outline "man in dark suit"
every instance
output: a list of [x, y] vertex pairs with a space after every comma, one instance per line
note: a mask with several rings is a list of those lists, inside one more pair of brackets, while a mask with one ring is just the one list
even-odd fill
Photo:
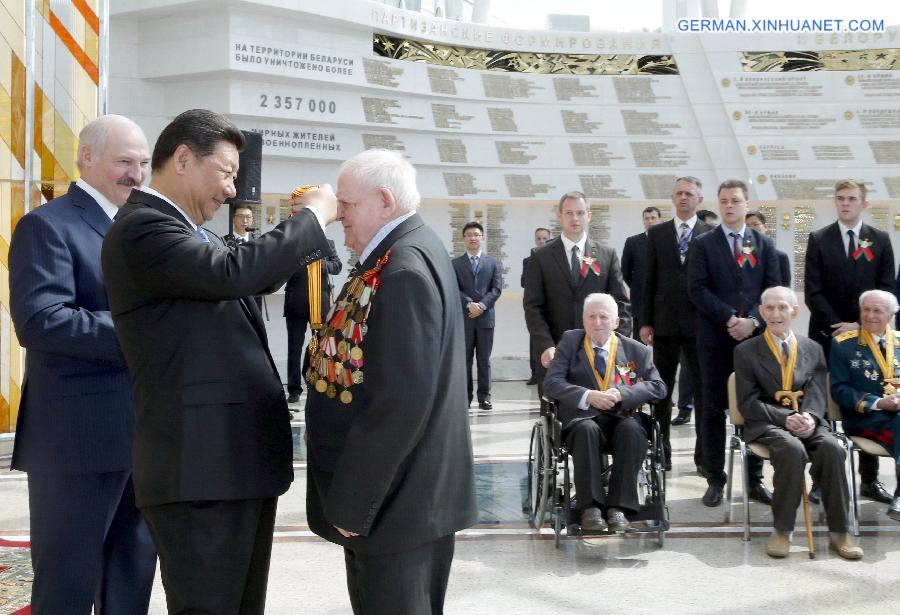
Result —
[[[551, 233], [549, 229], [542, 227], [538, 227], [534, 233], [534, 239], [535, 247], [531, 249], [529, 256], [523, 259], [520, 280], [520, 284], [524, 290], [526, 283], [526, 277], [529, 263], [534, 249], [541, 247], [551, 238]], [[526, 383], [528, 385], [536, 385], [538, 382], [538, 367], [540, 359], [539, 354], [536, 350], [529, 335], [529, 357], [530, 377]]]
[[657, 207], [649, 206], [642, 211], [643, 232], [627, 238], [624, 245], [621, 264], [624, 280], [628, 285], [632, 311], [632, 335], [634, 339], [640, 340], [640, 328], [643, 324], [640, 320], [641, 305], [648, 246], [648, 230], [660, 222], [661, 212]]
[[[745, 217], [748, 207], [746, 184], [738, 180], [727, 180], [719, 186], [718, 199], [722, 222], [720, 227], [697, 238], [691, 248], [688, 270], [689, 298], [696, 308], [697, 352], [702, 383], [702, 448], [704, 469], [707, 475], [708, 488], [702, 499], [706, 506], [720, 505], [725, 482], [725, 413], [728, 406], [727, 380], [733, 369], [733, 350], [738, 343], [760, 332], [762, 321], [758, 310], [763, 289], [780, 285], [778, 262], [771, 239], [746, 226]], [[750, 456], [751, 498], [767, 504], [771, 503], [771, 496], [762, 483], [762, 462], [758, 457]]]
[[[303, 390], [302, 384], [303, 374], [303, 349], [307, 324], [311, 322], [311, 310], [309, 288], [309, 271], [311, 266], [299, 268], [289, 279], [285, 287], [284, 296], [284, 309], [283, 314], [286, 320], [288, 355], [287, 367], [288, 403], [297, 403]], [[331, 306], [331, 296], [332, 286], [330, 276], [339, 274], [342, 269], [342, 264], [337, 254], [334, 242], [329, 238], [327, 255], [318, 268], [320, 272], [320, 311], [319, 318], [313, 325], [313, 332], [323, 323]], [[304, 208], [304, 196], [307, 191], [305, 186], [293, 190], [291, 197], [291, 216], [295, 215]]]
[[454, 550], [455, 532], [476, 522], [472, 445], [465, 405], [464, 334], [457, 282], [444, 245], [416, 212], [420, 201], [413, 167], [395, 152], [370, 149], [345, 162], [338, 171], [338, 215], [344, 227], [347, 246], [359, 255], [360, 265], [349, 277], [337, 300], [333, 316], [311, 344], [306, 413], [309, 451], [306, 512], [312, 531], [344, 548], [348, 588], [354, 613], [370, 615], [418, 615], [441, 614]]
[[482, 225], [477, 222], [470, 222], [463, 226], [463, 236], [467, 252], [452, 261], [458, 284], [463, 309], [465, 330], [468, 397], [470, 406], [473, 398], [473, 384], [472, 373], [473, 355], [477, 355], [477, 397], [480, 410], [492, 410], [490, 358], [494, 339], [495, 317], [494, 305], [502, 290], [501, 265], [492, 257], [483, 253], [481, 245], [484, 233]]
[[666, 386], [666, 395], [658, 406], [657, 416], [664, 445], [667, 469], [671, 469], [670, 429], [672, 396], [678, 364], [683, 356], [682, 371], [686, 368], [691, 379], [696, 413], [694, 463], [698, 469], [702, 467], [702, 390], [695, 338], [695, 308], [689, 301], [687, 271], [692, 247], [697, 238], [711, 229], [696, 217], [697, 206], [703, 201], [701, 181], [697, 177], [687, 176], [676, 179], [672, 194], [675, 216], [672, 220], [655, 226], [648, 231], [643, 294], [646, 300], [641, 303], [640, 319], [642, 323], [640, 335], [642, 341], [653, 347], [654, 362]]
[[699, 220], [712, 228], [718, 227], [720, 223], [718, 214], [710, 210], [705, 209], [697, 210], [697, 215]]
[[244, 138], [240, 130], [224, 117], [202, 109], [181, 113], [162, 132], [153, 150], [151, 187], [133, 191], [104, 239], [102, 261], [113, 320], [131, 376], [137, 419], [133, 457], [135, 493], [158, 550], [168, 607], [171, 612], [263, 613], [277, 497], [287, 490], [292, 479], [292, 439], [284, 390], [267, 345], [264, 325], [254, 302], [243, 299], [279, 287], [298, 267], [323, 257], [327, 246], [322, 227], [336, 217], [336, 201], [327, 186], [304, 212], [282, 223], [270, 232], [232, 251], [202, 226], [235, 191], [234, 183]]
[[253, 212], [251, 206], [244, 204], [238, 204], [233, 207], [232, 226], [232, 232], [223, 236], [222, 240], [228, 247], [233, 249], [239, 245], [249, 242], [252, 238], [251, 231], [253, 228]]
[[[776, 253], [779, 263], [779, 270], [782, 284], [790, 289], [792, 276], [791, 273], [791, 265], [789, 257], [786, 253], [780, 250], [776, 249]], [[746, 224], [752, 229], [762, 234], [767, 234], [768, 232], [765, 215], [760, 211], [756, 210], [752, 210], [747, 213], [745, 220]]]
[[131, 190], [145, 181], [150, 151], [140, 127], [122, 116], [108, 115], [88, 123], [80, 133], [77, 164], [82, 176], [70, 186], [68, 193], [28, 213], [16, 224], [9, 250], [11, 316], [20, 345], [26, 349], [24, 382], [11, 467], [28, 473], [31, 553], [33, 567], [32, 608], [34, 613], [118, 613], [147, 613], [157, 557], [146, 525], [136, 506], [131, 471], [131, 451], [134, 420], [127, 367], [113, 328], [99, 260], [103, 238]]
[[[859, 309], [858, 301], [862, 292], [869, 290], [895, 291], [894, 255], [888, 234], [862, 222], [862, 213], [868, 206], [866, 185], [861, 181], [848, 179], [836, 183], [834, 196], [838, 221], [811, 233], [808, 239], [805, 269], [805, 301], [810, 310], [809, 338], [821, 344], [828, 360], [831, 347], [831, 338], [844, 332], [858, 329]], [[860, 452], [859, 474], [861, 478], [860, 495], [889, 504], [892, 496], [878, 479], [878, 459], [870, 455]]]
[[581, 322], [584, 298], [589, 294], [597, 292], [608, 293], [615, 298], [621, 323], [620, 332], [625, 335], [631, 335], [631, 323], [629, 298], [615, 250], [601, 245], [587, 236], [591, 215], [584, 193], [573, 191], [561, 196], [558, 207], [558, 218], [563, 235], [549, 241], [542, 247], [534, 250], [528, 269], [523, 300], [526, 322], [532, 341], [540, 354], [541, 367], [546, 370], [555, 352], [555, 345], [566, 330], [577, 328]]
[[[736, 388], [739, 409], [745, 420], [744, 437], [747, 442], [757, 442], [768, 447], [775, 470], [773, 500], [774, 530], [769, 539], [766, 551], [772, 557], [788, 556], [797, 510], [801, 500], [806, 463], [811, 460], [811, 473], [821, 488], [833, 548], [845, 559], [859, 559], [864, 554], [850, 535], [848, 516], [850, 497], [844, 468], [846, 452], [829, 428], [826, 413], [826, 365], [821, 347], [807, 338], [794, 334], [789, 327], [799, 312], [799, 301], [793, 291], [785, 287], [774, 287], [763, 291], [760, 310], [766, 324], [766, 331], [739, 344], [734, 353]], [[790, 404], [777, 397], [779, 391], [802, 392], [797, 413], [793, 412]]]
[[[588, 296], [583, 303], [583, 329], [570, 330], [563, 334], [544, 382], [546, 396], [560, 401], [558, 417], [563, 425], [563, 435], [573, 455], [575, 485], [582, 528], [593, 530], [626, 530], [630, 526], [627, 515], [638, 511], [637, 476], [648, 448], [648, 434], [640, 416], [632, 411], [646, 403], [660, 399], [665, 395], [665, 386], [653, 364], [650, 348], [614, 332], [618, 322], [616, 301], [610, 295], [597, 293]], [[609, 479], [609, 492], [604, 492], [601, 454], [607, 442], [611, 443], [614, 461]]]

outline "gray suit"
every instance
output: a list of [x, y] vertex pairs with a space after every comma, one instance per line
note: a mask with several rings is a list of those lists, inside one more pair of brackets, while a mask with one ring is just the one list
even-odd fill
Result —
[[811, 461], [811, 474], [815, 483], [820, 486], [830, 532], [844, 533], [848, 531], [848, 512], [849, 492], [844, 471], [845, 451], [829, 428], [826, 419], [826, 364], [821, 346], [809, 339], [796, 334], [798, 348], [792, 390], [804, 390], [799, 409], [813, 416], [818, 425], [812, 435], [802, 440], [790, 433], [785, 427], [785, 421], [792, 411], [774, 400], [775, 393], [782, 389], [780, 366], [768, 346], [764, 336], [751, 337], [735, 348], [734, 359], [738, 405], [745, 419], [744, 437], [749, 442], [757, 442], [769, 447], [774, 470], [773, 514], [775, 528], [781, 533], [793, 531], [797, 507], [800, 503], [805, 464]]

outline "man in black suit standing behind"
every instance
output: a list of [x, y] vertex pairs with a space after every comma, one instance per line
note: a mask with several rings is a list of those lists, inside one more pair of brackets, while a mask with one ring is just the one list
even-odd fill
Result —
[[[531, 253], [522, 261], [522, 270], [520, 278], [520, 286], [525, 289], [528, 266], [534, 249], [541, 247], [551, 238], [551, 233], [549, 229], [542, 227], [538, 227], [534, 233], [534, 239], [535, 247], [531, 249]], [[540, 358], [529, 335], [529, 357], [530, 377], [526, 384], [535, 386], [538, 382], [538, 367]]]
[[[822, 345], [827, 360], [830, 355], [831, 339], [843, 332], [859, 328], [859, 296], [866, 290], [895, 291], [894, 257], [889, 234], [862, 222], [862, 212], [868, 206], [866, 185], [860, 180], [846, 179], [836, 182], [834, 199], [838, 218], [836, 222], [810, 233], [806, 252], [804, 300], [810, 311], [809, 338]], [[859, 466], [861, 495], [883, 503], [891, 503], [892, 496], [878, 479], [878, 458], [861, 452]]]
[[640, 319], [642, 323], [640, 334], [641, 341], [653, 347], [654, 362], [666, 387], [666, 395], [659, 405], [658, 418], [665, 451], [666, 469], [671, 469], [670, 427], [672, 396], [679, 359], [683, 356], [688, 365], [681, 365], [690, 375], [694, 397], [696, 438], [693, 462], [698, 469], [702, 467], [702, 390], [695, 338], [695, 308], [691, 305], [688, 294], [687, 264], [693, 243], [711, 228], [697, 218], [696, 209], [703, 200], [701, 182], [697, 177], [688, 176], [676, 179], [672, 195], [676, 215], [673, 219], [649, 229], [647, 236], [647, 251]]
[[344, 548], [348, 588], [354, 613], [369, 615], [434, 615], [441, 614], [454, 550], [455, 532], [477, 521], [471, 439], [466, 408], [463, 319], [457, 282], [444, 245], [417, 213], [420, 199], [415, 180], [415, 169], [396, 152], [370, 149], [343, 163], [338, 172], [338, 215], [344, 227], [347, 246], [359, 255], [360, 263], [338, 295], [333, 316], [311, 343], [306, 414], [309, 450], [306, 512], [312, 531]]
[[[284, 293], [284, 316], [286, 320], [288, 355], [287, 367], [288, 403], [297, 403], [302, 392], [303, 350], [307, 323], [311, 323], [313, 330], [317, 329], [324, 320], [331, 305], [331, 286], [330, 276], [339, 274], [343, 268], [333, 241], [329, 239], [327, 255], [322, 261], [320, 268], [320, 312], [317, 316], [311, 313], [309, 286], [309, 272], [314, 266], [301, 267], [288, 279]], [[302, 210], [305, 204], [304, 196], [310, 187], [304, 186], [294, 190], [291, 195], [291, 216], [295, 215]]]
[[643, 324], [640, 320], [643, 287], [648, 245], [648, 230], [660, 222], [661, 214], [660, 210], [654, 206], [648, 206], [642, 212], [642, 220], [644, 228], [644, 232], [628, 237], [624, 244], [621, 264], [624, 280], [628, 285], [632, 311], [632, 335], [634, 339], [640, 340], [640, 328]]
[[501, 294], [502, 288], [501, 265], [492, 257], [484, 253], [481, 246], [484, 234], [482, 225], [477, 222], [468, 222], [462, 229], [467, 252], [452, 261], [459, 287], [459, 292], [462, 303], [465, 327], [468, 398], [470, 406], [473, 398], [473, 386], [472, 373], [473, 355], [477, 356], [477, 397], [480, 410], [492, 410], [490, 358], [494, 339], [495, 317], [494, 304]]
[[[748, 207], [746, 184], [739, 180], [727, 180], [719, 186], [718, 197], [722, 223], [719, 228], [700, 236], [692, 246], [688, 263], [689, 296], [696, 309], [697, 352], [702, 383], [702, 441], [703, 463], [709, 487], [703, 497], [704, 506], [720, 505], [725, 482], [725, 413], [728, 406], [727, 380], [733, 369], [733, 352], [738, 343], [761, 332], [761, 319], [759, 308], [762, 291], [767, 288], [780, 285], [779, 264], [771, 239], [746, 226], [745, 218]], [[762, 484], [762, 461], [752, 454], [749, 461], [751, 478], [750, 498], [771, 505], [771, 495]]]
[[615, 250], [601, 245], [586, 234], [592, 217], [585, 195], [577, 190], [562, 195], [558, 207], [558, 218], [563, 234], [549, 241], [542, 247], [534, 250], [528, 269], [523, 300], [526, 322], [532, 341], [540, 355], [541, 366], [545, 371], [555, 355], [555, 346], [565, 331], [581, 327], [583, 301], [590, 293], [608, 293], [616, 300], [620, 322], [618, 332], [629, 337], [631, 333], [631, 318], [629, 297]]
[[[791, 266], [789, 256], [784, 252], [776, 248], [776, 253], [778, 258], [780, 275], [783, 287], [791, 288]], [[768, 231], [765, 216], [761, 211], [756, 210], [748, 211], [745, 220], [746, 224], [752, 229], [757, 231], [762, 234], [766, 235]]]
[[130, 373], [137, 418], [133, 453], [135, 494], [159, 552], [162, 579], [170, 612], [263, 614], [277, 498], [288, 489], [293, 477], [290, 421], [281, 381], [268, 349], [264, 325], [255, 303], [244, 298], [279, 287], [299, 266], [323, 257], [327, 246], [322, 227], [336, 217], [336, 202], [328, 186], [305, 211], [251, 242], [230, 251], [219, 238], [202, 227], [235, 192], [234, 182], [245, 137], [233, 123], [211, 111], [196, 109], [182, 113], [163, 129], [153, 151], [151, 187], [133, 191], [103, 241], [102, 264], [114, 324]]

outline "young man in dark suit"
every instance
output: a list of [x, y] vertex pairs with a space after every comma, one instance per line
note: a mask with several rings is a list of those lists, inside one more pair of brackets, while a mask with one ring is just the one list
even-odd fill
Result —
[[[861, 181], [848, 179], [836, 182], [834, 199], [838, 217], [837, 221], [810, 234], [808, 239], [805, 270], [805, 301], [810, 310], [809, 337], [821, 345], [828, 361], [833, 337], [859, 328], [859, 297], [865, 290], [895, 291], [894, 255], [889, 235], [863, 222], [862, 213], [868, 206], [866, 185]], [[892, 498], [878, 478], [878, 458], [860, 452], [860, 495], [885, 503], [890, 503]]]
[[468, 222], [462, 231], [467, 252], [452, 261], [459, 288], [459, 292], [462, 303], [465, 326], [467, 378], [469, 405], [473, 398], [473, 384], [472, 375], [473, 355], [477, 355], [477, 397], [480, 410], [492, 410], [490, 357], [494, 339], [495, 317], [494, 304], [502, 292], [501, 264], [481, 250], [484, 233], [482, 225], [477, 222]]
[[[718, 199], [722, 223], [718, 228], [699, 237], [692, 246], [688, 267], [689, 296], [696, 309], [697, 352], [702, 382], [703, 424], [703, 463], [709, 485], [702, 502], [707, 506], [720, 505], [725, 482], [725, 431], [727, 400], [727, 380], [733, 369], [733, 352], [738, 343], [761, 332], [762, 320], [759, 312], [760, 296], [766, 288], [780, 285], [778, 261], [772, 240], [745, 225], [745, 218], [748, 206], [746, 185], [739, 180], [727, 180], [719, 186]], [[750, 456], [751, 489], [749, 497], [767, 504], [771, 504], [771, 495], [762, 483], [762, 464], [759, 458]]]
[[676, 179], [672, 194], [675, 216], [672, 220], [655, 226], [648, 231], [646, 264], [640, 318], [642, 323], [640, 335], [642, 341], [653, 347], [654, 362], [666, 386], [666, 395], [658, 406], [657, 416], [664, 445], [666, 466], [671, 466], [670, 430], [672, 398], [678, 364], [683, 356], [687, 364], [682, 366], [690, 375], [694, 397], [696, 438], [693, 462], [698, 469], [702, 467], [702, 390], [695, 338], [695, 309], [688, 297], [688, 262], [694, 242], [711, 228], [697, 218], [696, 209], [703, 200], [701, 182], [697, 177], [688, 176]]
[[146, 525], [135, 504], [131, 457], [134, 416], [128, 371], [114, 330], [99, 260], [102, 242], [118, 210], [147, 177], [149, 147], [140, 127], [122, 116], [108, 115], [86, 124], [79, 136], [77, 163], [81, 175], [65, 194], [23, 216], [14, 230], [9, 252], [11, 318], [20, 344], [26, 349], [24, 382], [11, 467], [28, 473], [31, 553], [33, 569], [32, 606], [34, 613], [99, 613], [147, 613], [157, 557]]
[[251, 206], [244, 204], [238, 204], [233, 207], [232, 226], [232, 232], [222, 237], [223, 242], [230, 248], [234, 248], [241, 244], [246, 243], [252, 240], [251, 229], [253, 229], [253, 212]]
[[[779, 261], [779, 269], [782, 285], [789, 288], [791, 287], [791, 265], [789, 257], [786, 253], [780, 250], [776, 249], [776, 253]], [[746, 224], [752, 229], [764, 234], [768, 232], [765, 215], [760, 211], [756, 210], [752, 210], [747, 213], [745, 220]]]
[[[539, 353], [536, 351], [529, 335], [529, 357], [530, 377], [526, 383], [528, 385], [536, 385], [538, 382]], [[538, 227], [534, 233], [534, 239], [535, 247], [531, 249], [532, 254], [535, 249], [541, 247], [551, 238], [551, 233], [549, 229], [542, 227]], [[531, 254], [522, 261], [522, 270], [520, 278], [520, 286], [525, 289], [528, 266], [531, 258]]]
[[439, 615], [442, 610], [454, 550], [455, 532], [474, 523], [477, 517], [472, 450], [466, 403], [463, 319], [457, 282], [443, 243], [416, 212], [420, 202], [413, 166], [396, 152], [369, 149], [345, 162], [338, 171], [339, 218], [344, 227], [347, 246], [359, 255], [360, 266], [352, 272], [337, 299], [333, 318], [317, 334], [306, 377], [310, 385], [306, 411], [309, 440], [307, 511], [310, 528], [318, 535], [344, 547], [348, 589], [354, 613], [369, 615]]
[[[286, 320], [288, 355], [287, 369], [288, 403], [297, 403], [303, 390], [303, 348], [307, 326], [311, 317], [311, 306], [309, 300], [309, 274], [310, 266], [301, 267], [288, 279], [284, 292], [284, 307], [283, 314]], [[327, 255], [322, 261], [320, 269], [320, 312], [317, 324], [323, 323], [331, 306], [331, 296], [332, 286], [330, 276], [339, 274], [343, 268], [333, 241], [329, 239]], [[291, 197], [291, 216], [295, 215], [304, 208], [304, 195], [307, 190], [305, 186], [293, 190]]]
[[648, 245], [648, 230], [660, 222], [661, 212], [657, 207], [649, 206], [642, 211], [642, 221], [644, 228], [644, 232], [628, 237], [624, 244], [621, 263], [624, 281], [628, 284], [632, 313], [632, 338], [640, 340], [640, 328], [643, 324], [640, 320], [644, 274], [646, 270], [646, 264]]
[[201, 227], [235, 193], [234, 182], [244, 141], [242, 132], [225, 117], [206, 110], [191, 110], [178, 115], [162, 132], [153, 150], [151, 187], [133, 191], [103, 242], [102, 261], [113, 320], [130, 373], [137, 416], [134, 450], [134, 491], [157, 546], [168, 607], [172, 612], [263, 613], [277, 497], [287, 490], [293, 478], [290, 418], [281, 381], [268, 348], [264, 324], [255, 303], [244, 298], [276, 289], [300, 266], [323, 257], [327, 246], [322, 227], [336, 218], [336, 200], [326, 185], [306, 210], [253, 241], [230, 251], [218, 237]]
[[584, 194], [574, 190], [561, 196], [558, 207], [558, 217], [562, 232], [561, 236], [551, 240], [533, 252], [528, 269], [523, 300], [526, 322], [532, 341], [540, 354], [543, 371], [549, 366], [555, 352], [555, 346], [564, 331], [580, 326], [583, 301], [588, 294], [598, 292], [611, 294], [617, 302], [621, 334], [631, 335], [631, 321], [629, 295], [623, 279], [619, 261], [614, 249], [601, 245], [586, 234], [592, 217]]

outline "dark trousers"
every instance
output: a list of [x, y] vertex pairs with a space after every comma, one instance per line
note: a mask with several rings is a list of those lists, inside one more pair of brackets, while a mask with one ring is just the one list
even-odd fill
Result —
[[822, 502], [826, 512], [830, 532], [843, 533], [849, 532], [848, 517], [850, 497], [845, 471], [846, 451], [830, 431], [820, 424], [809, 438], [801, 440], [784, 429], [772, 426], [761, 436], [754, 440], [769, 447], [774, 472], [773, 511], [775, 529], [785, 534], [794, 530], [797, 509], [802, 499], [802, 483], [805, 479], [805, 464], [811, 461], [810, 472], [814, 481], [821, 489]]
[[94, 474], [61, 475], [37, 473], [28, 473], [31, 553], [34, 576], [32, 588], [32, 614], [37, 615], [89, 615], [92, 611], [96, 614], [147, 613], [156, 566], [156, 552], [143, 517], [135, 505], [131, 471]]
[[[698, 344], [697, 349], [702, 385], [702, 395], [700, 401], [703, 407], [701, 419], [702, 423], [702, 447], [703, 467], [708, 474], [708, 483], [723, 487], [727, 479], [725, 471], [726, 415], [728, 406], [727, 387], [727, 379], [733, 371], [733, 349], [737, 342], [724, 346], [710, 346]], [[751, 453], [748, 458], [750, 479], [751, 483], [763, 481], [762, 460]]]
[[439, 615], [443, 613], [444, 602], [455, 545], [455, 535], [451, 534], [411, 550], [387, 554], [369, 554], [357, 552], [344, 548], [348, 590], [354, 615]]
[[[603, 508], [615, 507], [631, 513], [638, 511], [637, 477], [648, 448], [648, 436], [642, 424], [637, 416], [622, 418], [610, 413], [604, 413], [593, 418], [579, 421], [566, 429], [564, 435], [573, 459], [575, 488], [579, 511], [595, 504]], [[608, 493], [604, 493], [602, 475], [602, 463], [601, 456], [604, 450], [612, 450], [613, 458]]]
[[541, 369], [540, 362], [540, 355], [529, 335], [529, 360], [531, 379], [536, 380], [538, 379]]
[[466, 349], [468, 398], [471, 404], [473, 397], [473, 380], [472, 375], [473, 357], [477, 359], [477, 399], [479, 403], [490, 401], [491, 377], [490, 357], [492, 350], [494, 335], [494, 328], [481, 328], [466, 326], [465, 333]]
[[287, 371], [288, 393], [300, 394], [303, 390], [303, 357], [304, 343], [308, 321], [308, 316], [303, 318], [286, 317], [286, 321], [288, 352]]
[[695, 387], [693, 385], [693, 379], [696, 378], [698, 383], [700, 382], [699, 369], [691, 369], [683, 352], [679, 364], [680, 368], [678, 374], [678, 398], [677, 405], [679, 410], [691, 408], [692, 410], [695, 406], [693, 391]]
[[696, 347], [693, 338], [682, 336], [658, 336], [654, 338], [653, 359], [659, 373], [666, 386], [666, 397], [656, 405], [661, 437], [663, 442], [666, 461], [671, 459], [670, 433], [672, 398], [678, 365], [683, 356], [686, 362], [682, 367], [682, 371], [686, 368], [690, 376], [692, 387], [697, 393], [694, 401], [695, 413], [695, 429], [696, 437], [694, 451], [694, 464], [698, 466], [702, 465], [702, 407], [699, 402], [702, 388]]
[[144, 508], [143, 512], [159, 552], [162, 581], [170, 614], [262, 615], [264, 610], [277, 498], [224, 501], [179, 502]]

